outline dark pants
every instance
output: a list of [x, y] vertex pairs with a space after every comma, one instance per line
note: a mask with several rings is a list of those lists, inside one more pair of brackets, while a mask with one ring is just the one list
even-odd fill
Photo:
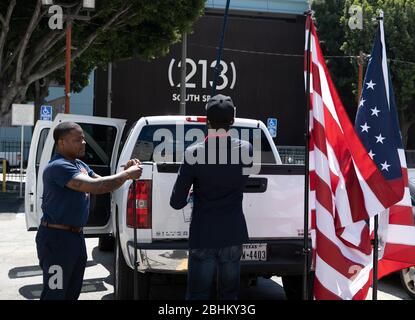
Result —
[[186, 298], [188, 300], [206, 300], [210, 298], [210, 293], [215, 273], [217, 270], [218, 280], [219, 298], [222, 300], [237, 300], [240, 282], [240, 260], [242, 252], [242, 246], [238, 245], [216, 249], [189, 249], [188, 276], [188, 280]]
[[36, 236], [36, 241], [39, 264], [43, 272], [43, 289], [40, 300], [77, 300], [81, 291], [84, 273], [86, 265], [87, 257], [84, 235], [62, 230], [47, 228], [41, 225]]

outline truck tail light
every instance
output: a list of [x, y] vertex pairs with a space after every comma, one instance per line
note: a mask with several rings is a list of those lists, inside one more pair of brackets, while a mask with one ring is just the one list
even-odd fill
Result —
[[[131, 184], [128, 194], [127, 215], [127, 226], [133, 228], [135, 227], [139, 229], [150, 229], [152, 226], [151, 222], [152, 222], [151, 202], [152, 202], [152, 180], [137, 180], [136, 183], [136, 190], [135, 199], [134, 199], [133, 184]], [[136, 204], [136, 225], [134, 225], [134, 204], [133, 200]]]
[[205, 116], [201, 116], [195, 117], [197, 116], [192, 116], [190, 117], [186, 117], [186, 121], [189, 122], [193, 122], [206, 123], [206, 118]]

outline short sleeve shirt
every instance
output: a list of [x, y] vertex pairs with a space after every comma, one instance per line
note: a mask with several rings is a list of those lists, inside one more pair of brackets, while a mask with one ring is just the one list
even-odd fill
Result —
[[42, 205], [43, 215], [42, 219], [52, 224], [62, 224], [77, 227], [84, 227], [88, 221], [90, 197], [89, 193], [80, 192], [70, 189], [66, 185], [70, 180], [81, 174], [91, 176], [95, 173], [85, 163], [77, 159], [73, 161], [67, 159], [59, 154], [55, 154], [49, 162], [43, 173], [43, 184], [44, 184]]

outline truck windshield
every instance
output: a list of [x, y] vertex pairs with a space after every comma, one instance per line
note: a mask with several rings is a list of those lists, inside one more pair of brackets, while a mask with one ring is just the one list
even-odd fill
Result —
[[[201, 124], [185, 124], [184, 126], [168, 125], [148, 125], [143, 127], [137, 140], [133, 152], [132, 157], [137, 158], [141, 161], [147, 161], [156, 162], [154, 158], [154, 152], [161, 143], [164, 143], [163, 148], [163, 157], [165, 157], [166, 153], [170, 153], [170, 159], [173, 159], [173, 162], [182, 162], [183, 158], [184, 150], [191, 145], [202, 141], [207, 132], [206, 126]], [[261, 129], [261, 143], [253, 143], [253, 128], [231, 126], [231, 129], [237, 129], [233, 131], [237, 134], [239, 139], [248, 141], [254, 146], [254, 152], [261, 152], [261, 163], [276, 164], [276, 160], [269, 141]], [[199, 131], [199, 136], [195, 135]]]

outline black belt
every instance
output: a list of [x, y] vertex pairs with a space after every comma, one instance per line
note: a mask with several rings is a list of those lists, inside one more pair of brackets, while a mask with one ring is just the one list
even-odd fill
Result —
[[69, 231], [75, 233], [80, 233], [84, 230], [83, 229], [82, 227], [75, 227], [67, 225], [59, 224], [51, 224], [45, 221], [43, 221], [42, 220], [41, 225], [46, 227], [48, 228], [64, 230]]

